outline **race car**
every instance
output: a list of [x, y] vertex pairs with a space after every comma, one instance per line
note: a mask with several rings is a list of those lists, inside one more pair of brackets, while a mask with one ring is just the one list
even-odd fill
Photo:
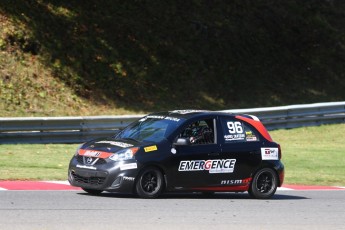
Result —
[[177, 110], [150, 114], [134, 122], [113, 136], [107, 138], [93, 140], [83, 144], [79, 147], [69, 163], [68, 178], [70, 185], [80, 187], [89, 194], [97, 195], [104, 191], [122, 193], [133, 193], [142, 198], [156, 198], [164, 192], [201, 192], [207, 194], [211, 194], [215, 192], [248, 192], [251, 197], [261, 199], [267, 199], [275, 194], [277, 187], [281, 186], [284, 180], [284, 166], [281, 160], [282, 154], [280, 145], [273, 141], [267, 130], [257, 117], [250, 115], [198, 110]]

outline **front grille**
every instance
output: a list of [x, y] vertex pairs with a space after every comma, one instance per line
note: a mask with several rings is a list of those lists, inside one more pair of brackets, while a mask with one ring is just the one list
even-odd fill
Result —
[[[93, 162], [97, 159], [98, 159], [96, 163], [93, 165], [98, 165], [105, 164], [106, 162], [106, 160], [102, 158], [98, 158], [92, 157], [92, 162]], [[78, 155], [77, 158], [78, 163], [83, 164], [85, 164], [83, 158], [85, 157], [83, 156]]]
[[106, 178], [104, 177], [84, 177], [77, 174], [73, 171], [72, 170], [71, 174], [74, 180], [75, 181], [79, 183], [83, 183], [85, 184], [98, 186], [103, 184], [104, 183]]
[[96, 165], [105, 164], [106, 162], [106, 160], [102, 158], [98, 158], [98, 161], [94, 164]]
[[84, 164], [83, 160], [83, 156], [78, 155], [77, 158], [78, 163], [83, 164]]

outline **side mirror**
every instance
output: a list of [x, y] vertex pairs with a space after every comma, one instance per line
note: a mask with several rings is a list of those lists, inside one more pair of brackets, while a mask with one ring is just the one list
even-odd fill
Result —
[[189, 138], [178, 138], [174, 144], [176, 146], [182, 146], [189, 145], [191, 144]]

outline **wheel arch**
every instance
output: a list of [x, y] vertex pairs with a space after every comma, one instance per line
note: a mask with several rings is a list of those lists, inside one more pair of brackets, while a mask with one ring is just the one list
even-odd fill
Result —
[[281, 187], [284, 181], [284, 165], [279, 161], [262, 161], [262, 164], [252, 173], [251, 178], [253, 179], [256, 173], [260, 170], [264, 168], [269, 168], [273, 170], [275, 172], [278, 179], [278, 187]]

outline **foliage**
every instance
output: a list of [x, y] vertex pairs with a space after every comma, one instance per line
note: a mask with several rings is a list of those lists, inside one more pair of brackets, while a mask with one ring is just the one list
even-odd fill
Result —
[[2, 116], [43, 115], [91, 115], [109, 113], [131, 113], [180, 108], [226, 109], [343, 100], [345, 95], [344, 87], [345, 33], [345, 1], [270, 1], [211, 1], [200, 0], [163, 2], [159, 1], [117, 1], [93, 0], [81, 2], [75, 1], [33, 0], [21, 1], [3, 0], [0, 7], [0, 107]]

